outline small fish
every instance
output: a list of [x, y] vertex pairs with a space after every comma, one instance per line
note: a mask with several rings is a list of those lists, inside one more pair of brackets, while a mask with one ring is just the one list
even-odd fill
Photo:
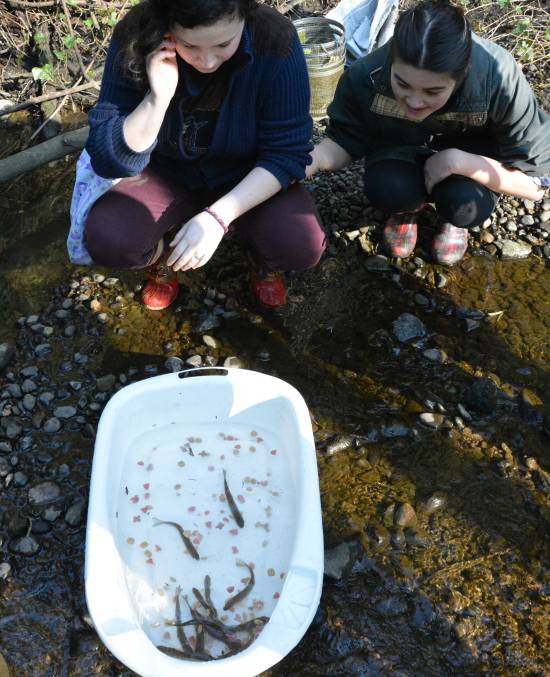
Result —
[[231, 649], [240, 650], [243, 645], [242, 641], [235, 637], [228, 636], [221, 625], [223, 625], [218, 621], [213, 621], [204, 616], [190, 606], [189, 602], [186, 596], [183, 596], [186, 602], [193, 620], [180, 624], [183, 626], [190, 624], [202, 624], [206, 632], [212, 637], [222, 642]]
[[226, 478], [226, 471], [223, 469], [225, 495], [229, 506], [236, 522], [240, 528], [244, 528], [244, 520], [242, 515], [238, 508], [234, 499], [230, 491]]
[[190, 653], [175, 648], [170, 646], [158, 645], [157, 644], [156, 648], [163, 653], [171, 657], [176, 658], [183, 660], [200, 661], [208, 661], [214, 659], [214, 657], [204, 651], [200, 652]]
[[248, 568], [250, 575], [250, 579], [245, 588], [232, 597], [227, 600], [223, 608], [226, 611], [232, 607], [238, 602], [245, 598], [250, 592], [254, 586], [255, 580], [253, 569], [246, 563], [241, 560], [237, 560], [237, 565], [239, 566]]
[[211, 598], [211, 579], [209, 575], [206, 575], [204, 581], [205, 599], [208, 604], [211, 611], [211, 614], [214, 619], [218, 619], [218, 614]]
[[[182, 650], [188, 652], [193, 652], [193, 649], [189, 642], [181, 625], [178, 625], [176, 630], [177, 636], [181, 646]], [[180, 601], [181, 588], [179, 585], [176, 589], [175, 612], [175, 622], [179, 624], [182, 620]]]
[[177, 529], [189, 554], [195, 559], [198, 560], [200, 559], [199, 553], [193, 544], [190, 539], [185, 533], [182, 527], [176, 522], [160, 520], [154, 517], [154, 526], [164, 525], [168, 525], [172, 526]]

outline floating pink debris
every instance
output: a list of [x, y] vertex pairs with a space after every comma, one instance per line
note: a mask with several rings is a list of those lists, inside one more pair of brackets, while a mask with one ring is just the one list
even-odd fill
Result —
[[220, 494], [218, 497], [221, 502], [226, 502], [226, 498], [225, 494]]
[[144, 482], [143, 487], [145, 490], [149, 490], [150, 486], [150, 483], [145, 483]]
[[150, 493], [146, 492], [145, 494], [144, 492], [144, 499], [146, 499], [146, 500], [150, 498]]
[[281, 572], [280, 575], [280, 579], [284, 579], [284, 578], [286, 574], [285, 572]]
[[144, 462], [143, 461], [139, 461], [138, 460], [137, 465], [142, 466], [144, 466]]
[[135, 504], [139, 502], [139, 497], [138, 495], [134, 495], [134, 496], [130, 498], [130, 501]]
[[237, 498], [238, 502], [242, 504], [243, 503], [245, 503], [245, 497], [241, 495], [238, 495]]
[[206, 522], [205, 525], [208, 529], [211, 529], [212, 527], [212, 520], [211, 522], [210, 520]]
[[249, 449], [250, 452], [256, 452], [256, 447], [254, 446], [250, 446]]
[[277, 455], [277, 451], [276, 449], [272, 449], [270, 452], [271, 455]]
[[168, 640], [169, 638], [170, 640], [171, 636], [170, 632], [164, 632], [163, 634], [163, 638]]
[[192, 541], [195, 545], [199, 545], [201, 542], [202, 538], [199, 536], [198, 536], [194, 538], [193, 537]]
[[225, 459], [225, 455], [223, 454], [221, 455], [220, 456], [220, 460], [224, 460]]
[[238, 533], [238, 529], [236, 528], [232, 528], [234, 529], [229, 530], [229, 533], [233, 535], [237, 535]]
[[238, 547], [233, 545], [231, 549], [233, 554], [237, 554], [239, 551]]
[[153, 566], [154, 562], [152, 558], [150, 558], [146, 560], [146, 563]]
[[153, 506], [151, 505], [147, 505], [142, 508], [141, 507], [141, 512], [147, 514], [152, 510]]
[[258, 436], [256, 439], [257, 444], [258, 443], [262, 443], [264, 441], [263, 438]]
[[216, 526], [216, 528], [221, 530], [222, 529], [224, 528], [225, 524], [223, 522], [219, 522]]
[[163, 549], [157, 544], [155, 544], [155, 549], [158, 553], [159, 552]]
[[273, 596], [274, 599], [278, 599], [280, 598], [280, 594], [279, 592], [275, 592]]
[[133, 523], [141, 522], [141, 516], [137, 515], [138, 516], [133, 516]]
[[153, 464], [148, 464], [146, 468], [147, 471], [152, 471], [154, 468]]
[[226, 590], [228, 593], [232, 593], [235, 589], [235, 587], [233, 586], [228, 586], [226, 589]]
[[239, 444], [237, 444], [233, 447], [236, 449], [240, 449], [241, 447], [241, 445]]
[[192, 506], [188, 507], [188, 512], [195, 512], [196, 508], [196, 506]]
[[204, 513], [205, 515], [209, 515], [210, 513], [210, 511], [209, 510], [205, 510]]

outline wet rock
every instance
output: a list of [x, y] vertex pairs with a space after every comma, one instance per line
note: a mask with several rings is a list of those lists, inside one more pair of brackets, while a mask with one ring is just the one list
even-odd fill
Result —
[[422, 424], [430, 428], [435, 430], [439, 429], [445, 420], [443, 415], [435, 413], [429, 412], [424, 412], [419, 415], [419, 418]]
[[10, 473], [11, 469], [11, 467], [9, 461], [4, 457], [0, 457], [0, 477], [5, 477]]
[[32, 411], [34, 408], [36, 404], [36, 397], [28, 393], [23, 397], [23, 399], [22, 403], [24, 408], [28, 411]]
[[409, 435], [409, 429], [406, 425], [397, 422], [389, 425], [382, 427], [382, 433], [384, 437], [389, 438], [403, 437]]
[[373, 272], [386, 272], [390, 270], [390, 263], [386, 256], [379, 255], [374, 256], [370, 256], [365, 259], [365, 266], [368, 271]]
[[426, 335], [426, 328], [419, 318], [409, 313], [402, 313], [393, 323], [393, 332], [397, 339], [402, 342], [406, 342], [414, 338], [422, 337]]
[[212, 313], [203, 318], [199, 323], [196, 330], [200, 333], [204, 333], [220, 326], [220, 320], [218, 316]]
[[442, 492], [434, 492], [422, 505], [422, 509], [426, 514], [430, 515], [444, 508], [447, 504], [448, 500], [446, 495]]
[[435, 277], [435, 284], [438, 289], [440, 289], [444, 287], [448, 282], [448, 278], [442, 273], [437, 273]]
[[50, 406], [49, 405], [55, 397], [54, 393], [48, 391], [44, 391], [46, 392], [41, 393], [38, 398], [40, 402], [46, 406]]
[[38, 358], [43, 358], [50, 354], [52, 350], [51, 345], [47, 343], [42, 343], [44, 344], [39, 344], [34, 350], [35, 353]]
[[39, 375], [38, 374], [38, 367], [32, 365], [21, 369], [20, 374], [25, 378], [34, 378]]
[[15, 421], [9, 421], [5, 430], [6, 437], [10, 440], [14, 440], [19, 436], [22, 431], [22, 427]]
[[44, 432], [49, 433], [54, 433], [58, 432], [61, 428], [61, 423], [58, 418], [54, 417], [50, 417], [44, 422], [43, 427]]
[[20, 385], [16, 383], [10, 383], [12, 384], [8, 384], [7, 388], [6, 388], [10, 395], [15, 398], [19, 398], [23, 395]]
[[172, 357], [167, 358], [164, 364], [165, 368], [170, 372], [177, 372], [182, 370], [184, 366], [184, 362], [181, 358], [174, 356], [170, 356]]
[[357, 541], [344, 542], [329, 550], [325, 550], [324, 562], [324, 571], [325, 575], [332, 579], [339, 580], [344, 577], [350, 572], [360, 553], [360, 547]]
[[8, 513], [5, 519], [5, 527], [8, 534], [11, 538], [23, 535], [27, 532], [29, 525], [29, 520], [16, 512], [13, 511]]
[[427, 547], [430, 543], [430, 539], [428, 534], [425, 530], [416, 528], [409, 528], [405, 530], [405, 536], [406, 540], [411, 546], [422, 547]]
[[411, 527], [415, 526], [417, 522], [417, 518], [416, 513], [413, 507], [408, 503], [403, 503], [397, 507], [394, 516], [394, 522], [397, 526], [406, 527]]
[[442, 364], [446, 362], [448, 358], [446, 353], [442, 350], [435, 348], [431, 348], [423, 351], [423, 355], [429, 360], [433, 362], [438, 364]]
[[403, 529], [399, 527], [399, 528], [394, 529], [391, 535], [391, 539], [392, 545], [396, 548], [400, 549], [406, 546], [406, 541], [405, 534]]
[[35, 519], [32, 521], [31, 532], [32, 534], [41, 535], [47, 533], [51, 530], [51, 525], [44, 520], [40, 519]]
[[501, 257], [504, 259], [520, 259], [527, 258], [531, 254], [532, 246], [520, 241], [504, 240], [502, 242]]
[[82, 522], [85, 514], [86, 508], [86, 503], [83, 499], [79, 499], [72, 504], [68, 509], [65, 515], [65, 521], [71, 526], [79, 526]]
[[[10, 574], [11, 572], [11, 567], [8, 562], [4, 562], [0, 563], [0, 580], [6, 580]], [[0, 673], [1, 675], [1, 670]]]
[[42, 515], [43, 519], [49, 522], [54, 522], [62, 514], [62, 510], [54, 506], [49, 506], [43, 511]]
[[8, 365], [12, 359], [15, 353], [15, 344], [11, 341], [7, 341], [0, 344], [0, 371], [4, 370]]
[[54, 412], [54, 416], [58, 418], [65, 419], [71, 418], [76, 415], [77, 412], [75, 407], [71, 406], [61, 406], [55, 408]]
[[28, 482], [28, 478], [26, 474], [20, 471], [19, 471], [14, 474], [14, 485], [18, 487], [24, 487]]
[[34, 506], [39, 507], [44, 506], [55, 501], [60, 497], [61, 493], [59, 486], [54, 482], [49, 480], [40, 483], [31, 488], [28, 493], [29, 502]]
[[371, 541], [376, 547], [381, 548], [385, 547], [389, 544], [390, 540], [390, 534], [388, 530], [385, 526], [379, 525], [375, 525], [369, 529], [368, 534]]
[[392, 595], [381, 600], [376, 604], [377, 611], [383, 616], [389, 618], [399, 616], [407, 612], [407, 604], [406, 600], [396, 595]]
[[97, 389], [101, 392], [106, 392], [110, 390], [114, 385], [116, 381], [116, 377], [112, 374], [107, 375], [103, 376], [96, 379], [96, 385]]
[[489, 379], [478, 379], [470, 387], [466, 395], [466, 402], [471, 408], [479, 413], [488, 415], [492, 413], [496, 407], [497, 403], [498, 391], [494, 382]]
[[244, 367], [243, 363], [238, 357], [234, 356], [228, 356], [224, 361], [223, 366], [226, 368], [242, 368]]
[[13, 551], [19, 554], [31, 556], [37, 553], [40, 547], [39, 543], [31, 536], [24, 536], [13, 543], [12, 548]]
[[220, 343], [218, 340], [211, 336], [207, 334], [206, 334], [202, 336], [203, 343], [208, 347], [214, 350], [219, 349], [220, 347]]
[[354, 438], [348, 435], [338, 435], [330, 440], [326, 445], [325, 452], [327, 456], [332, 456], [342, 451], [352, 448], [354, 445]]
[[196, 368], [201, 366], [202, 364], [202, 357], [199, 355], [192, 355], [185, 360], [185, 364], [191, 367]]

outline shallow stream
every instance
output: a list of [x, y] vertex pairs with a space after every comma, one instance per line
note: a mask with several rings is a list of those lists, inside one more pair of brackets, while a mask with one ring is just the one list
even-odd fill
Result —
[[[247, 265], [236, 242], [229, 240], [206, 268], [182, 279], [182, 292], [174, 308], [157, 314], [139, 305], [140, 273], [74, 269], [66, 262], [64, 247], [71, 165], [63, 162], [3, 191], [0, 236], [0, 340], [15, 340], [17, 353], [0, 378], [0, 391], [25, 380], [20, 370], [36, 365], [37, 393], [53, 392], [52, 405], [39, 400], [30, 412], [3, 399], [0, 514], [2, 521], [1, 559], [11, 569], [0, 582], [0, 649], [14, 675], [130, 675], [101, 645], [89, 623], [83, 592], [85, 513], [95, 426], [109, 393], [128, 382], [166, 371], [164, 364], [168, 356], [200, 356], [203, 364], [236, 357], [247, 367], [282, 377], [301, 391], [310, 409], [317, 443], [327, 556], [334, 577], [326, 577], [320, 609], [304, 640], [269, 675], [545, 675], [550, 661], [547, 607], [550, 592], [548, 538], [550, 519], [550, 269], [534, 257], [518, 262], [473, 255], [449, 272], [426, 265], [426, 276], [412, 275], [406, 268], [374, 262], [353, 246], [325, 259], [309, 274], [290, 280], [288, 307], [278, 316], [257, 312], [246, 284]], [[416, 316], [426, 333], [401, 341], [394, 323], [404, 312]], [[62, 421], [59, 431], [47, 433], [45, 426], [53, 406], [74, 406], [79, 416]], [[29, 489], [48, 480], [61, 490], [48, 506], [31, 501]], [[22, 555], [14, 545], [29, 532], [39, 547], [34, 554]], [[443, 289], [432, 284], [438, 271], [448, 278]], [[335, 567], [335, 547], [341, 544], [344, 565]], [[205, 344], [203, 334], [215, 337], [216, 348]], [[99, 380], [113, 374], [111, 389]], [[54, 328], [44, 340], [43, 326]]]

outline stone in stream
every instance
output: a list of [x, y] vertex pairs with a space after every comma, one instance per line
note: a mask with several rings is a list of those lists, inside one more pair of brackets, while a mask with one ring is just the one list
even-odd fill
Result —
[[442, 350], [435, 348], [430, 348], [423, 351], [423, 355], [429, 360], [433, 362], [438, 364], [442, 364], [447, 361], [447, 354]]
[[227, 368], [243, 368], [243, 363], [238, 357], [234, 356], [228, 356], [224, 361], [223, 366]]
[[519, 241], [503, 240], [502, 242], [501, 257], [504, 259], [520, 259], [527, 258], [531, 253], [532, 249], [531, 245]]
[[55, 408], [54, 412], [54, 416], [58, 418], [65, 419], [70, 418], [76, 415], [76, 408], [72, 406], [62, 406]]
[[467, 403], [471, 408], [479, 413], [487, 415], [492, 413], [496, 407], [497, 403], [498, 390], [495, 384], [492, 380], [484, 378], [476, 380], [470, 387], [466, 395], [466, 399]]
[[430, 515], [444, 508], [447, 504], [447, 496], [442, 492], [436, 492], [428, 497], [421, 506], [423, 511], [427, 514]]
[[368, 271], [373, 272], [386, 272], [390, 270], [390, 264], [388, 259], [384, 256], [380, 255], [370, 256], [365, 259], [365, 266]]
[[82, 522], [85, 514], [86, 508], [86, 503], [83, 499], [79, 499], [72, 504], [68, 509], [65, 515], [65, 520], [69, 526], [79, 526]]
[[28, 393], [23, 397], [23, 407], [28, 411], [32, 411], [34, 408], [36, 404], [36, 397]]
[[182, 359], [176, 356], [170, 356], [165, 361], [164, 365], [167, 371], [172, 372], [177, 372], [182, 370], [184, 366], [184, 363]]
[[101, 392], [106, 392], [110, 390], [114, 385], [116, 381], [116, 377], [112, 374], [107, 375], [103, 376], [96, 379], [96, 385], [97, 389]]
[[432, 429], [438, 429], [442, 424], [444, 420], [444, 416], [440, 414], [429, 412], [424, 412], [419, 415], [419, 418], [422, 424]]
[[44, 506], [57, 500], [61, 494], [60, 488], [54, 481], [47, 480], [36, 485], [29, 489], [28, 494], [29, 501], [32, 505], [37, 507]]
[[12, 550], [17, 553], [25, 555], [33, 555], [39, 550], [40, 546], [38, 542], [31, 536], [24, 536], [13, 543]]
[[203, 343], [208, 347], [215, 350], [220, 348], [220, 342], [216, 339], [208, 334], [204, 334], [202, 337]]
[[329, 550], [325, 550], [324, 561], [324, 572], [326, 576], [335, 580], [339, 580], [344, 577], [350, 572], [360, 553], [360, 547], [357, 541], [344, 542]]
[[419, 318], [409, 313], [402, 313], [393, 323], [393, 332], [397, 339], [402, 342], [406, 342], [414, 338], [422, 337], [426, 335], [426, 328]]
[[[7, 562], [3, 562], [1, 563], [0, 564], [0, 580], [4, 580], [8, 577], [11, 572], [11, 567], [9, 563]], [[0, 673], [1, 675], [1, 670]]]
[[417, 522], [416, 514], [414, 508], [408, 503], [402, 503], [396, 508], [394, 515], [394, 523], [398, 526], [405, 528], [415, 526]]
[[384, 437], [389, 438], [403, 437], [409, 435], [409, 428], [405, 425], [401, 423], [398, 422], [382, 427], [382, 433]]

